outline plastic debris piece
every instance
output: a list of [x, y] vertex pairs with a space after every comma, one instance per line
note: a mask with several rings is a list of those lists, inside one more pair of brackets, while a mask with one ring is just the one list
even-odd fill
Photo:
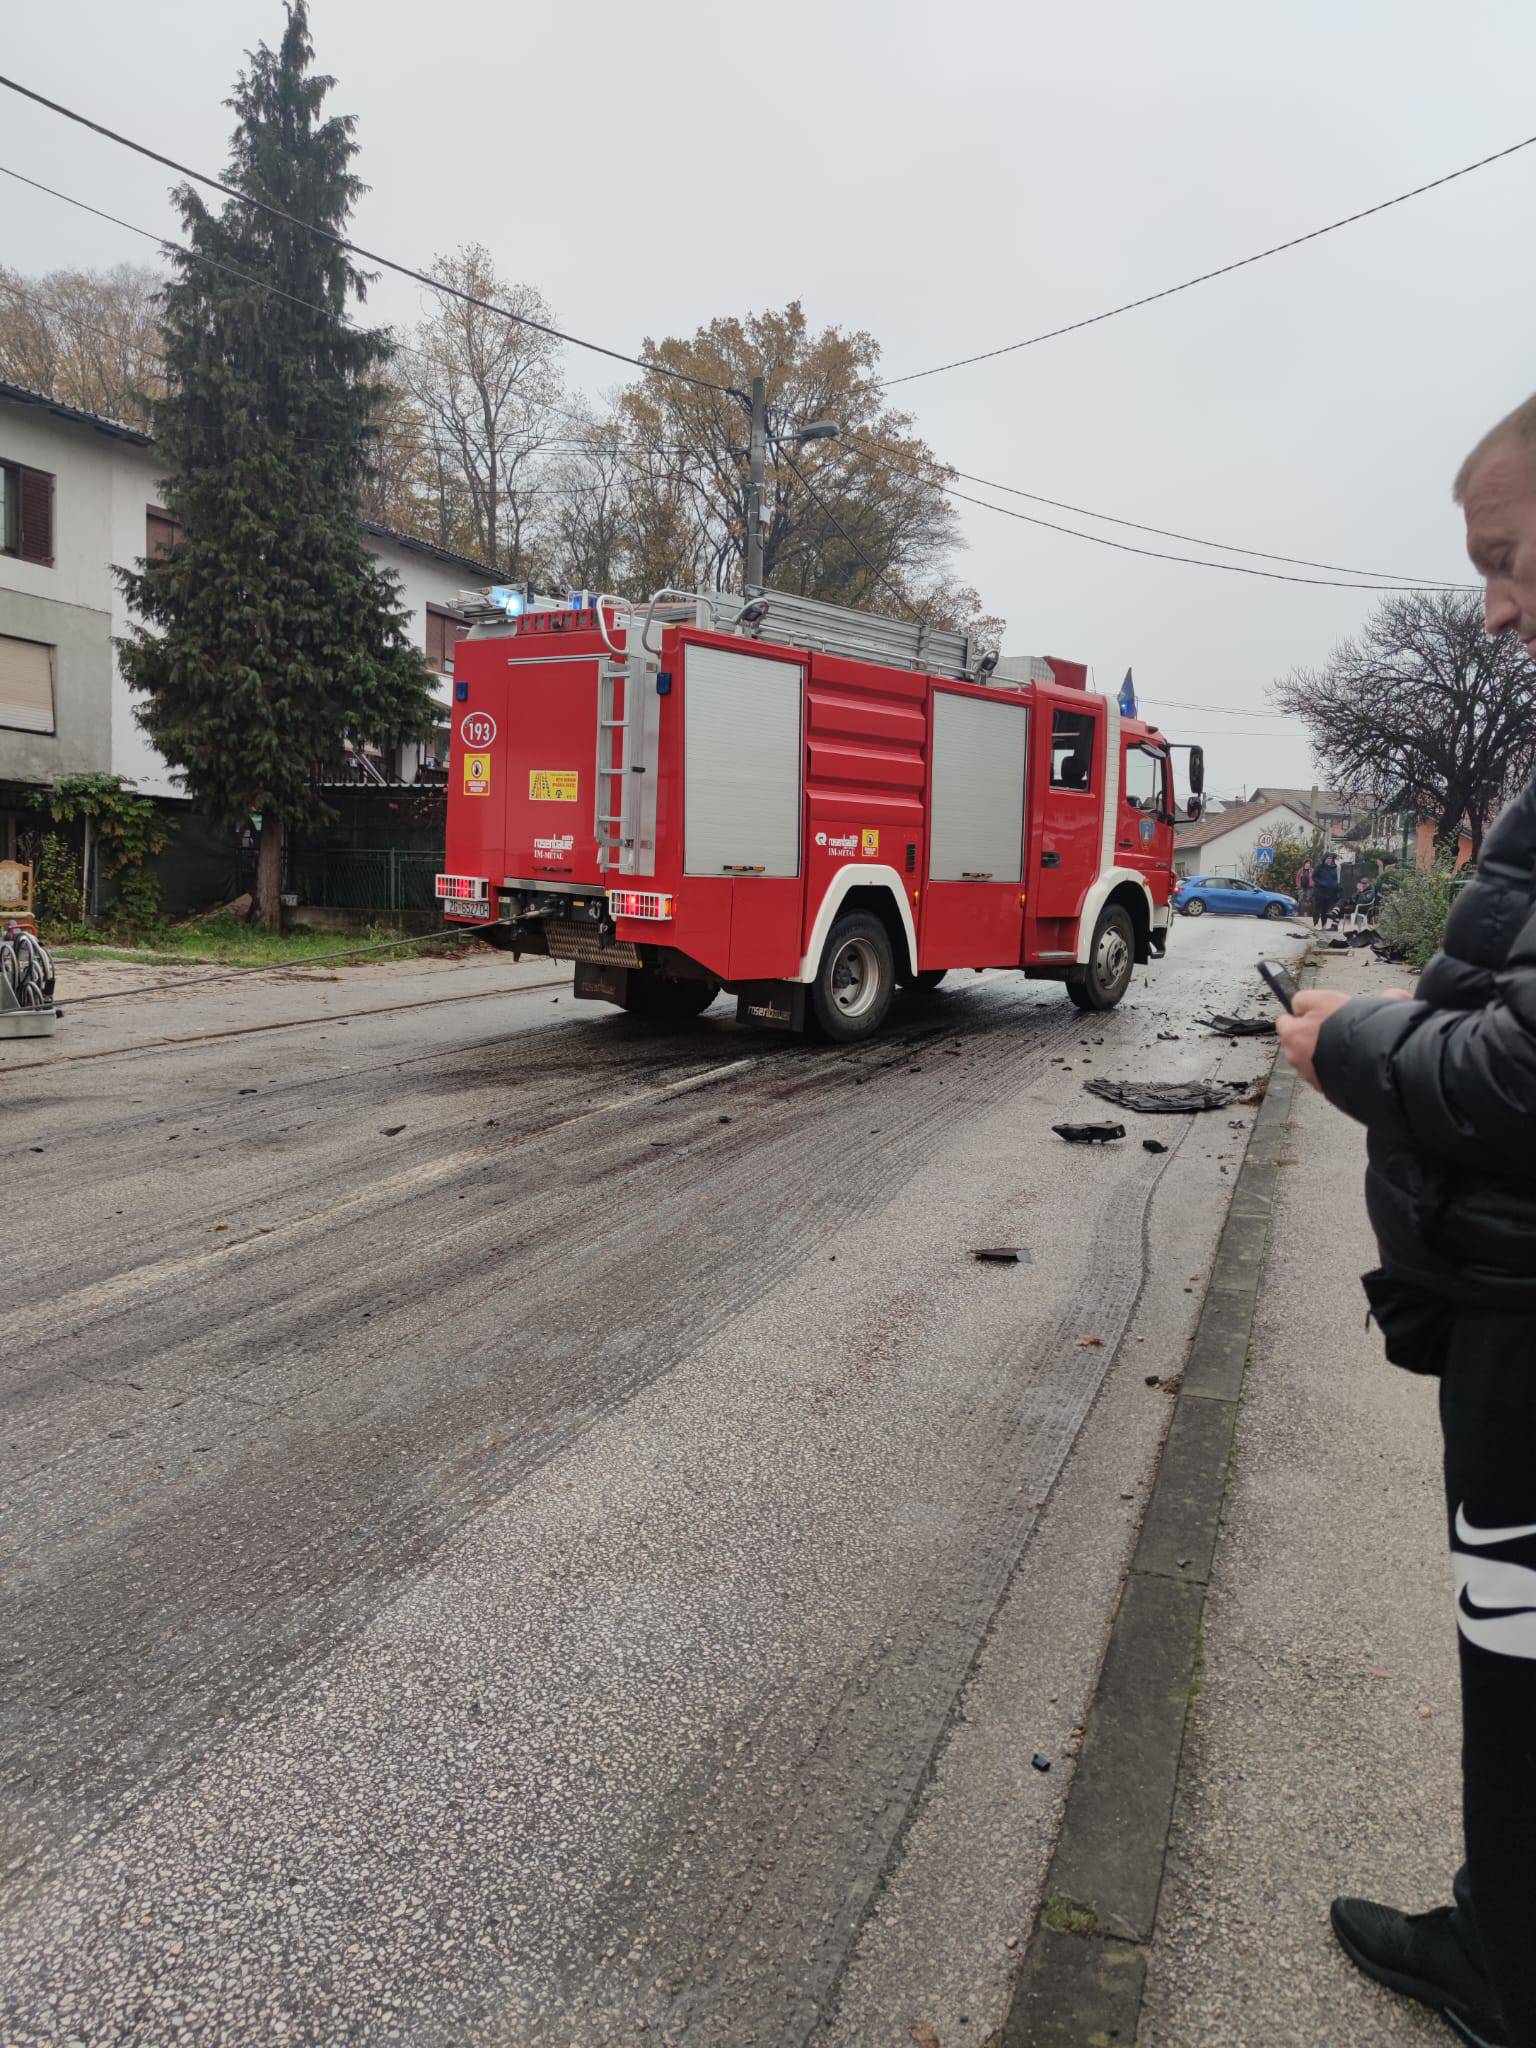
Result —
[[976, 1261], [1017, 1264], [1032, 1263], [1032, 1255], [1027, 1248], [1019, 1247], [974, 1248], [971, 1255]]
[[[1103, 1143], [1125, 1138], [1126, 1133], [1123, 1125], [1107, 1123], [1064, 1123], [1052, 1125], [1053, 1131], [1069, 1143]], [[1095, 1084], [1091, 1082], [1084, 1085], [1096, 1091]]]
[[379, 1134], [388, 1137], [398, 1135], [406, 1129], [406, 1125], [402, 1124], [397, 1126], [383, 1127]]
[[1093, 1078], [1083, 1084], [1087, 1092], [1121, 1107], [1145, 1114], [1187, 1114], [1227, 1107], [1251, 1085], [1247, 1082], [1199, 1081], [1148, 1083]]
[[1274, 1018], [1216, 1014], [1209, 1017], [1196, 1019], [1197, 1023], [1213, 1031], [1229, 1037], [1246, 1036], [1275, 1035], [1276, 1025]]
[[1032, 1766], [1038, 1771], [1044, 1773], [1051, 1769], [1051, 1760], [1038, 1751], [1032, 1755]]
[[1168, 1152], [1169, 1148], [1164, 1142], [1150, 1138], [1142, 1140], [1143, 1149], [1147, 1152], [1153, 1154], [1163, 1154]]
[[1105, 1340], [1100, 1336], [1084, 1334], [1078, 1337], [1076, 1341], [1079, 1348], [1102, 1348]]

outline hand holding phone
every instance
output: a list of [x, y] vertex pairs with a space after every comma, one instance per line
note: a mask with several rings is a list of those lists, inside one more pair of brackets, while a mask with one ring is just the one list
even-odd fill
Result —
[[1259, 974], [1275, 998], [1289, 1014], [1294, 1011], [1294, 999], [1299, 992], [1296, 982], [1284, 966], [1277, 962], [1262, 959], [1257, 963]]

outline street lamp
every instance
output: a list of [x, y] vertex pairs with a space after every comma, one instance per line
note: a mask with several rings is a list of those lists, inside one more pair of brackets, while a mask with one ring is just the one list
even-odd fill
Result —
[[[767, 446], [766, 385], [764, 377], [758, 376], [752, 380], [750, 405], [751, 425], [745, 578], [746, 592], [763, 586], [763, 549], [762, 508]], [[840, 430], [835, 421], [819, 420], [807, 424], [787, 434], [784, 439], [797, 445], [836, 438]]]

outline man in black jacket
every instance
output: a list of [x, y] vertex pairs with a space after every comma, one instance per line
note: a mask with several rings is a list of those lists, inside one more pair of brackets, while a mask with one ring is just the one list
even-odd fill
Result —
[[[1469, 2041], [1536, 2048], [1536, 780], [1508, 806], [1484, 842], [1477, 880], [1457, 899], [1439, 952], [1413, 994], [1351, 1000], [1337, 992], [1305, 991], [1279, 1026], [1284, 1053], [1300, 1075], [1368, 1129], [1367, 1205], [1382, 1260], [1365, 1284], [1390, 1360], [1438, 1377], [1462, 1688], [1465, 1864], [1453, 1883], [1454, 1904], [1413, 1915], [1357, 1898], [1334, 1901], [1333, 1928], [1354, 1962], [1379, 1981], [1430, 2003]], [[1456, 481], [1473, 565], [1486, 577], [1485, 618], [1491, 635], [1513, 630], [1536, 656], [1536, 397], [1492, 430], [1467, 459]]]
[[1333, 852], [1328, 849], [1321, 857], [1314, 868], [1313, 883], [1314, 902], [1313, 907], [1314, 927], [1324, 926], [1335, 913], [1340, 890], [1339, 866]]

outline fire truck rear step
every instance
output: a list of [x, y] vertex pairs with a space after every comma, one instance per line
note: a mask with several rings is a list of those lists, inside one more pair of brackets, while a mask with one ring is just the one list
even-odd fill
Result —
[[629, 942], [605, 941], [597, 927], [572, 920], [548, 919], [542, 926], [550, 956], [562, 960], [639, 968], [643, 963], [637, 947]]

